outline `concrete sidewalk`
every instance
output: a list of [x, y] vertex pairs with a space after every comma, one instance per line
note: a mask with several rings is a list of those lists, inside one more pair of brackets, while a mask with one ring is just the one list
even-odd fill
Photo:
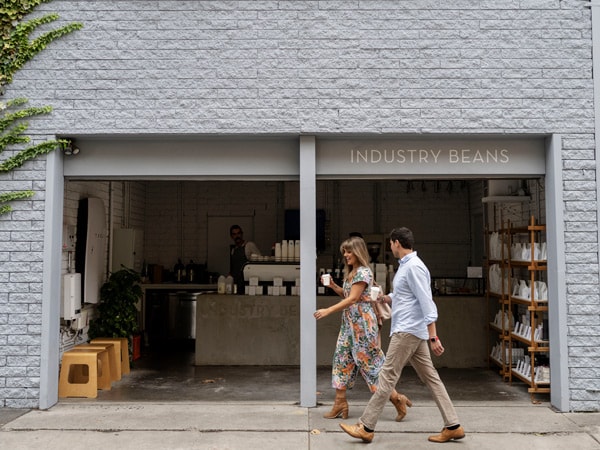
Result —
[[[329, 450], [335, 448], [363, 448], [361, 442], [345, 434], [339, 427], [340, 422], [355, 423], [366, 405], [364, 401], [351, 403], [350, 417], [346, 420], [326, 420], [321, 416], [331, 408], [330, 403], [313, 409], [282, 402], [183, 402], [93, 403], [82, 401], [61, 403], [46, 411], [0, 409], [0, 448], [14, 450], [38, 448], [49, 449], [135, 449], [139, 450], [166, 449], [294, 449]], [[464, 439], [446, 444], [455, 448], [484, 450], [489, 449], [600, 449], [600, 413], [556, 413], [547, 404], [488, 402], [455, 402], [459, 416], [467, 434]], [[438, 448], [441, 444], [429, 443], [426, 438], [442, 428], [441, 416], [432, 401], [413, 405], [403, 423], [394, 422], [395, 412], [392, 405], [386, 406], [377, 427], [375, 438], [369, 448], [389, 449], [406, 448]]]

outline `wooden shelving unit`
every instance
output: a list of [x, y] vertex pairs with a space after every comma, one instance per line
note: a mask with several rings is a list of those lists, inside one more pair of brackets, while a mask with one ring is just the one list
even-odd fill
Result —
[[[532, 395], [550, 392], [549, 367], [539, 364], [540, 356], [549, 354], [550, 343], [543, 339], [543, 332], [540, 326], [548, 310], [547, 297], [541, 298], [540, 282], [546, 282], [547, 264], [545, 253], [545, 225], [536, 224], [533, 215], [526, 227], [513, 227], [509, 221], [506, 227], [487, 233], [486, 250], [490, 256], [490, 237], [496, 232], [501, 248], [499, 257], [487, 259], [486, 266], [489, 281], [491, 267], [498, 264], [501, 276], [500, 289], [494, 292], [489, 282], [486, 291], [486, 299], [490, 308], [497, 304], [495, 320], [490, 320], [489, 326], [490, 334], [497, 335], [497, 343], [490, 353], [490, 365], [494, 364], [500, 367], [499, 373], [505, 381], [520, 380], [528, 385], [528, 392]], [[517, 257], [512, 253], [515, 247], [518, 251], [519, 246], [524, 250], [521, 256], [528, 253], [527, 258]], [[516, 311], [520, 311], [519, 320], [515, 318]]]
[[514, 377], [529, 385], [528, 391], [532, 394], [550, 392], [549, 368], [536, 362], [541, 354], [549, 354], [549, 341], [543, 339], [542, 329], [537, 327], [543, 326], [543, 316], [548, 312], [547, 296], [540, 299], [540, 293], [535, 284], [546, 279], [547, 269], [547, 260], [543, 249], [544, 245], [546, 226], [535, 223], [535, 219], [532, 215], [528, 227], [512, 227], [509, 222], [507, 231], [510, 249], [520, 236], [524, 238], [523, 245], [529, 248], [529, 258], [515, 259], [513, 254], [508, 260], [508, 269], [510, 274], [525, 275], [528, 284], [527, 297], [520, 295], [509, 294], [509, 309], [513, 312], [513, 307], [521, 305], [520, 309], [525, 311], [524, 315], [528, 320], [528, 324], [520, 326], [521, 330], [513, 329], [510, 334], [510, 341], [509, 354], [513, 348], [513, 344], [525, 348], [526, 353], [523, 361], [515, 365], [511, 360], [510, 382]]

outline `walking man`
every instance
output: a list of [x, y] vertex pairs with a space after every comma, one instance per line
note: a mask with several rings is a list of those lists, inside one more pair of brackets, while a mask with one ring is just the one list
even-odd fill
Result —
[[392, 230], [390, 234], [390, 246], [393, 254], [399, 261], [399, 267], [394, 277], [392, 293], [382, 296], [377, 300], [391, 303], [392, 308], [391, 327], [391, 336], [384, 364], [379, 374], [377, 389], [356, 425], [340, 424], [341, 428], [351, 436], [360, 439], [364, 442], [372, 442], [378, 419], [391, 393], [400, 378], [403, 368], [409, 362], [430, 391], [443, 418], [444, 426], [440, 434], [428, 437], [429, 441], [441, 443], [464, 438], [465, 434], [454, 407], [431, 359], [428, 342], [435, 356], [439, 356], [445, 351], [436, 332], [437, 308], [432, 298], [430, 273], [426, 266], [413, 249], [414, 239], [412, 231], [405, 227]]

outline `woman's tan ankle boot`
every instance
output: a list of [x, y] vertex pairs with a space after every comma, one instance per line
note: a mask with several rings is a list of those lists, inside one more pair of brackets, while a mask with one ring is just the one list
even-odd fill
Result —
[[344, 419], [348, 419], [348, 413], [349, 409], [348, 404], [346, 398], [346, 391], [344, 390], [336, 389], [336, 395], [335, 399], [334, 404], [331, 411], [323, 416], [325, 418], [332, 419], [340, 417]]

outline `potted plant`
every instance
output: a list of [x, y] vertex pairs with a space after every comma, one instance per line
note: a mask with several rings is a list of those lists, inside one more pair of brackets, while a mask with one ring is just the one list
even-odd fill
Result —
[[133, 335], [138, 332], [138, 311], [136, 305], [143, 295], [140, 285], [141, 277], [135, 270], [124, 268], [111, 274], [108, 280], [102, 286], [100, 290], [100, 300], [97, 306], [97, 317], [91, 320], [88, 335], [90, 339], [102, 337], [127, 337], [131, 347]]

